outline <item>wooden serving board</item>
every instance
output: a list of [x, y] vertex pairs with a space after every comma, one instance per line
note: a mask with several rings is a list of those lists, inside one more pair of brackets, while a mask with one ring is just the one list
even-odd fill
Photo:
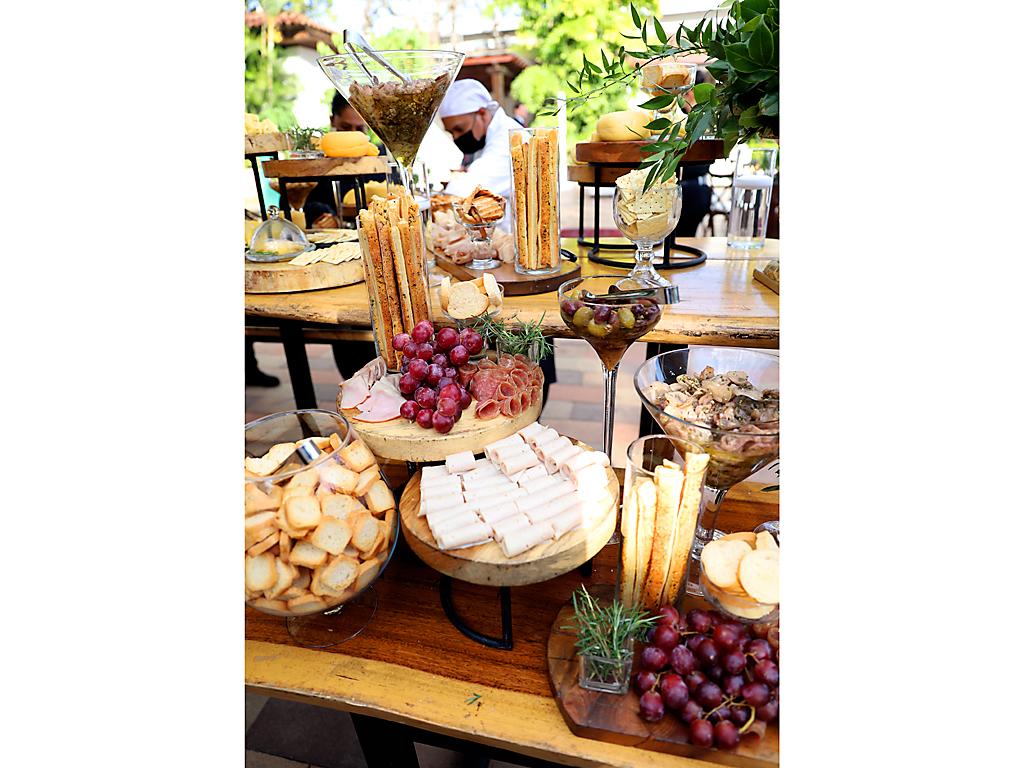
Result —
[[385, 157], [375, 157], [345, 158], [300, 158], [263, 161], [264, 175], [269, 178], [293, 178], [335, 176], [378, 174], [384, 174], [387, 170], [387, 161]]
[[442, 434], [432, 429], [423, 429], [414, 422], [401, 418], [379, 423], [361, 422], [354, 419], [359, 413], [358, 409], [347, 409], [342, 412], [358, 435], [377, 457], [408, 462], [422, 462], [443, 461], [448, 455], [468, 450], [475, 452], [481, 451], [485, 445], [508, 436], [538, 419], [540, 415], [542, 404], [539, 398], [536, 403], [523, 411], [518, 417], [508, 418], [500, 415], [494, 418], [485, 420], [477, 418], [474, 412], [475, 406], [463, 412], [462, 417], [448, 434]]
[[[775, 768], [779, 762], [779, 730], [776, 723], [769, 726], [763, 738], [745, 737], [734, 751], [699, 747], [689, 744], [687, 728], [674, 713], [668, 711], [660, 722], [648, 723], [639, 717], [639, 697], [633, 685], [625, 695], [591, 692], [578, 686], [579, 664], [575, 646], [575, 632], [561, 628], [573, 624], [572, 602], [565, 604], [553, 622], [547, 648], [547, 665], [552, 692], [569, 729], [577, 736], [659, 752], [672, 754], [744, 768]], [[610, 600], [614, 593], [613, 585], [597, 585], [589, 591], [599, 599]], [[638, 668], [635, 653], [634, 670]]]
[[486, 270], [472, 270], [466, 265], [458, 265], [442, 252], [434, 250], [437, 265], [458, 280], [473, 280], [482, 276], [484, 271], [491, 273], [504, 288], [504, 296], [532, 295], [554, 291], [563, 283], [580, 276], [580, 263], [562, 258], [560, 271], [547, 275], [526, 275], [518, 273], [512, 264], [502, 263], [497, 267]]
[[753, 271], [753, 278], [767, 287], [775, 293], [780, 294], [779, 282], [766, 274], [761, 269], [755, 268]]
[[266, 263], [245, 262], [245, 293], [261, 294], [276, 293], [287, 293], [334, 288], [362, 282], [364, 278], [362, 259], [356, 259], [337, 265], [319, 262], [303, 267], [290, 264], [286, 262]]
[[407, 543], [422, 561], [436, 570], [453, 578], [477, 584], [495, 586], [519, 586], [538, 583], [558, 577], [578, 567], [589, 560], [605, 546], [615, 530], [617, 518], [619, 483], [612, 470], [607, 468], [608, 486], [612, 500], [597, 524], [588, 528], [581, 527], [553, 541], [536, 546], [513, 558], [506, 557], [498, 543], [493, 541], [477, 546], [445, 551], [438, 549], [424, 517], [419, 517], [421, 470], [417, 472], [406, 485], [399, 506], [401, 524]]
[[287, 134], [281, 133], [271, 133], [269, 134], [245, 135], [245, 154], [260, 153], [286, 150], [291, 148], [290, 140]]
[[[575, 147], [575, 159], [581, 163], [637, 164], [646, 158], [645, 146], [655, 141], [652, 139], [643, 141], [599, 142], [578, 142]], [[719, 139], [700, 139], [683, 156], [681, 163], [710, 163], [724, 157], [724, 143]]]

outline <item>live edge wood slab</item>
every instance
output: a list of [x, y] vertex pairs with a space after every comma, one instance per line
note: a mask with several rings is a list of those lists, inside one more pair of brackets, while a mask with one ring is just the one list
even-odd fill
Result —
[[[744, 737], [735, 750], [711, 750], [694, 746], [688, 742], [687, 729], [675, 715], [667, 712], [661, 722], [647, 723], [639, 717], [639, 697], [632, 685], [626, 694], [618, 695], [584, 690], [578, 685], [579, 669], [575, 646], [576, 633], [569, 628], [573, 623], [572, 604], [565, 604], [553, 622], [548, 643], [547, 661], [552, 690], [559, 708], [572, 732], [588, 738], [660, 752], [699, 758], [712, 756], [716, 762], [746, 768], [773, 768], [779, 764], [779, 731], [776, 725], [770, 726], [763, 738]], [[591, 592], [598, 599], [611, 599], [614, 595], [614, 586], [600, 585]]]
[[[592, 577], [581, 579], [578, 570], [536, 585], [511, 589], [515, 644], [511, 651], [484, 648], [465, 637], [446, 620], [439, 601], [437, 572], [420, 562], [402, 541], [386, 570], [373, 587], [379, 600], [375, 617], [358, 637], [327, 650], [310, 650], [295, 645], [282, 620], [245, 608], [245, 684], [250, 692], [300, 701], [380, 718], [562, 764], [592, 768], [695, 768], [712, 766], [718, 758], [715, 750], [690, 759], [577, 737], [566, 726], [549, 687], [546, 659], [550, 627], [574, 589], [580, 585], [614, 584], [618, 547], [608, 545], [595, 559]], [[778, 495], [763, 493], [757, 488], [738, 486], [726, 497], [717, 523], [723, 530], [748, 530], [766, 520], [778, 518]], [[472, 618], [474, 629], [494, 635], [500, 634], [500, 611], [495, 588], [459, 583], [454, 596], [459, 614]], [[405, 465], [384, 466], [395, 489], [405, 481]]]
[[562, 283], [580, 276], [581, 269], [579, 263], [566, 259], [562, 260], [558, 271], [548, 275], [528, 275], [517, 272], [513, 264], [503, 263], [496, 267], [485, 270], [474, 270], [465, 265], [456, 264], [453, 260], [442, 252], [435, 251], [434, 255], [438, 266], [458, 281], [470, 281], [482, 276], [484, 272], [489, 272], [504, 289], [504, 297], [519, 296], [544, 293], [555, 291]]

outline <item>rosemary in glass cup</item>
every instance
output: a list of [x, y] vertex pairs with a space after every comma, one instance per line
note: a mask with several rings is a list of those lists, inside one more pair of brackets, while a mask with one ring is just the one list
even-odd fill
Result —
[[657, 617], [651, 616], [638, 607], [626, 608], [615, 598], [605, 605], [598, 604], [582, 585], [572, 596], [575, 619], [574, 625], [561, 628], [577, 631], [576, 647], [580, 661], [579, 686], [584, 689], [621, 694], [628, 690], [632, 664], [633, 648], [636, 639], [656, 624]]

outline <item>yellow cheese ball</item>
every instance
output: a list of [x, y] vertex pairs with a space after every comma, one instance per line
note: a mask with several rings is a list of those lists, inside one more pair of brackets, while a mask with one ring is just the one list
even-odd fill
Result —
[[633, 141], [647, 139], [652, 135], [651, 131], [644, 127], [651, 119], [650, 114], [644, 111], [636, 110], [626, 110], [607, 114], [598, 119], [596, 131], [601, 141]]
[[327, 157], [358, 157], [367, 155], [372, 147], [376, 155], [376, 148], [370, 144], [367, 135], [359, 131], [348, 131], [344, 132], [330, 132], [323, 135], [320, 142], [320, 148]]
[[[365, 182], [365, 200], [370, 201], [374, 196], [387, 197], [387, 186], [385, 182], [371, 181]], [[355, 205], [355, 189], [349, 189], [344, 195], [342, 201], [344, 205]]]

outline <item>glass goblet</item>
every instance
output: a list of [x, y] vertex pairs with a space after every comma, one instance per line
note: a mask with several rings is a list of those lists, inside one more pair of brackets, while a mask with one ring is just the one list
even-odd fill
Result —
[[[681, 215], [682, 197], [678, 183], [655, 188], [632, 199], [617, 185], [613, 195], [612, 207], [614, 220], [621, 233], [636, 245], [635, 264], [628, 276], [647, 286], [671, 286], [672, 282], [658, 273], [653, 266], [654, 247], [674, 231]], [[643, 208], [654, 197], [658, 197], [658, 206], [664, 208], [659, 214], [638, 219], [636, 211]]]

